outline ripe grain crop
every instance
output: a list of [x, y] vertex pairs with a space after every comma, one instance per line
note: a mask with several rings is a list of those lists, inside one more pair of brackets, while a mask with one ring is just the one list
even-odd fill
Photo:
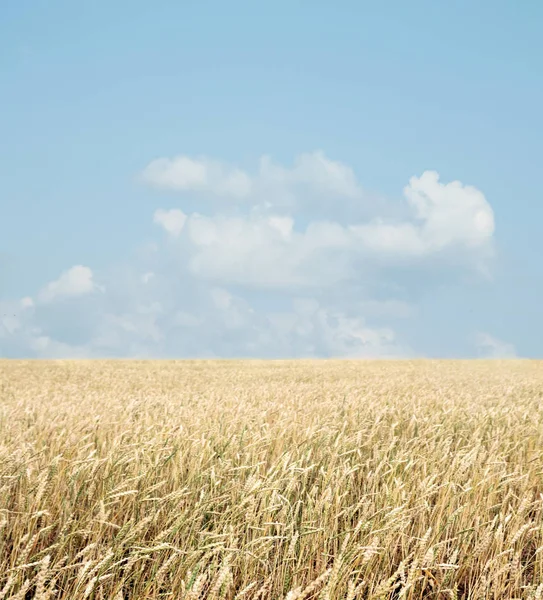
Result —
[[48, 361], [0, 361], [0, 599], [187, 599], [299, 600], [304, 599], [543, 599], [543, 363], [534, 361]]

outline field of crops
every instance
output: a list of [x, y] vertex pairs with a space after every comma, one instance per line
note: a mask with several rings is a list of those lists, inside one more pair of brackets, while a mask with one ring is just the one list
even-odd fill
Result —
[[486, 599], [543, 598], [543, 363], [534, 361], [179, 361], [155, 362], [133, 361], [0, 361], [0, 599], [250, 599]]

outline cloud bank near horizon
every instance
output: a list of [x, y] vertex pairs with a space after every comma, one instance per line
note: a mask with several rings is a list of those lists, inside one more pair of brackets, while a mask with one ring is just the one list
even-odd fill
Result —
[[[150, 224], [162, 232], [156, 243], [145, 248], [130, 264], [113, 263], [104, 272], [95, 272], [90, 265], [68, 265], [55, 281], [47, 282], [31, 297], [1, 302], [0, 345], [3, 355], [43, 357], [397, 357], [421, 354], [408, 340], [400, 339], [393, 325], [417, 312], [416, 293], [406, 295], [404, 291], [432, 286], [436, 276], [450, 281], [468, 272], [487, 279], [492, 273], [495, 228], [493, 208], [479, 189], [458, 181], [442, 182], [437, 171], [425, 171], [406, 182], [400, 202], [385, 201], [365, 192], [351, 168], [319, 151], [299, 155], [291, 166], [278, 165], [264, 155], [253, 172], [213, 159], [183, 155], [154, 159], [141, 171], [140, 182], [169, 197], [170, 204], [150, 213]], [[515, 353], [512, 346], [481, 333], [475, 346], [489, 355]]]

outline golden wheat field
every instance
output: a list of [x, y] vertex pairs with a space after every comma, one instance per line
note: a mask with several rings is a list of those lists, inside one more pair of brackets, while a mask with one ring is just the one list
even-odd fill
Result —
[[81, 361], [0, 361], [0, 599], [261, 599], [484, 599], [543, 598], [543, 363], [534, 361]]

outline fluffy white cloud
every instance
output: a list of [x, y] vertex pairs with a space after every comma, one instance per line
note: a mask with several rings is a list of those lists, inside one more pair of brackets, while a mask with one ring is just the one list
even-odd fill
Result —
[[485, 358], [504, 359], [517, 357], [517, 353], [514, 345], [511, 344], [498, 339], [487, 333], [480, 332], [475, 335], [475, 344], [480, 356]]
[[403, 192], [412, 217], [406, 222], [387, 222], [376, 211], [382, 207], [363, 191], [352, 169], [343, 163], [329, 159], [322, 151], [299, 154], [291, 168], [276, 164], [269, 156], [262, 157], [254, 174], [216, 160], [183, 156], [155, 159], [143, 170], [143, 180], [156, 187], [183, 192], [204, 192], [218, 199], [223, 197], [245, 201], [256, 213], [270, 211], [275, 214], [287, 211], [308, 216], [313, 219], [324, 216], [328, 220], [348, 206], [353, 214], [363, 205], [372, 218], [364, 223], [350, 223], [364, 238], [366, 246], [381, 252], [405, 252], [415, 255], [438, 250], [458, 243], [470, 247], [481, 247], [488, 243], [494, 232], [494, 214], [483, 193], [474, 187], [455, 181], [445, 184], [440, 182], [438, 172], [426, 171], [419, 177], [412, 177]]
[[351, 168], [337, 161], [328, 159], [322, 151], [300, 154], [291, 168], [275, 164], [268, 155], [261, 157], [257, 171], [253, 174], [219, 161], [206, 158], [191, 158], [183, 155], [170, 158], [160, 158], [152, 161], [144, 170], [142, 174], [143, 181], [158, 188], [184, 192], [208, 193], [218, 198], [228, 198], [232, 200], [249, 202], [262, 207], [291, 208], [300, 208], [304, 206], [315, 209], [325, 195], [327, 203], [337, 197], [353, 201], [362, 197], [363, 193]]
[[220, 162], [206, 159], [195, 159], [185, 156], [178, 156], [173, 158], [160, 158], [153, 161], [143, 171], [143, 180], [160, 188], [171, 189], [178, 191], [186, 191], [209, 192], [217, 195], [241, 199], [247, 197], [251, 191], [251, 179], [244, 171], [230, 167]]
[[416, 218], [424, 223], [420, 234], [426, 246], [430, 249], [439, 250], [451, 244], [464, 244], [469, 247], [479, 247], [488, 243], [494, 232], [494, 218], [493, 211], [482, 192], [472, 186], [464, 186], [460, 181], [454, 181], [447, 184], [440, 183], [438, 173], [434, 171], [425, 171], [421, 177], [412, 177], [404, 190], [405, 195], [409, 203], [414, 209]]
[[196, 276], [209, 280], [268, 288], [284, 288], [301, 286], [320, 287], [335, 284], [354, 275], [352, 267], [353, 237], [349, 231], [334, 223], [311, 223], [304, 232], [293, 232], [293, 220], [286, 217], [208, 217], [193, 214], [187, 224], [188, 264], [190, 271]]
[[88, 294], [98, 289], [93, 279], [93, 271], [88, 267], [80, 265], [76, 265], [61, 274], [58, 279], [47, 284], [38, 294], [38, 300], [43, 303], [48, 303], [58, 299], [81, 296]]
[[351, 168], [338, 161], [327, 158], [321, 150], [311, 153], [303, 153], [296, 158], [294, 166], [290, 169], [273, 163], [270, 157], [266, 156], [262, 157], [260, 161], [258, 174], [255, 178], [255, 187], [263, 193], [267, 189], [275, 190], [279, 188], [292, 189], [295, 193], [300, 191], [299, 187], [305, 187], [315, 192], [352, 199], [360, 198], [363, 193]]
[[165, 210], [159, 208], [154, 214], [153, 221], [174, 237], [178, 237], [184, 228], [187, 217], [181, 210], [177, 209]]
[[[190, 193], [192, 206], [202, 198], [202, 208], [194, 212], [181, 203], [177, 208], [155, 210], [152, 220], [168, 234], [168, 242], [146, 247], [134, 264], [119, 266], [95, 275], [89, 267], [76, 265], [39, 290], [34, 299], [27, 297], [5, 306], [0, 324], [1, 355], [49, 357], [116, 356], [149, 357], [210, 357], [217, 356], [302, 357], [320, 356], [377, 357], [408, 356], [414, 353], [399, 333], [399, 319], [409, 319], [417, 309], [394, 295], [402, 286], [398, 273], [409, 279], [410, 269], [433, 269], [446, 277], [454, 268], [471, 269], [491, 256], [494, 230], [493, 210], [481, 191], [457, 182], [443, 183], [433, 170], [409, 180], [395, 218], [382, 212], [380, 203], [372, 204], [350, 167], [316, 152], [300, 155], [290, 168], [276, 164], [268, 157], [262, 157], [254, 174], [215, 160], [181, 156], [153, 161], [142, 174], [145, 181], [157, 187]], [[477, 344], [491, 354], [514, 355], [514, 347], [482, 334]], [[370, 290], [379, 288], [381, 293], [375, 298]], [[365, 204], [364, 214], [357, 209]]]
[[[470, 219], [466, 219], [466, 230], [459, 228], [440, 237], [435, 234], [436, 227], [428, 220], [421, 225], [416, 223], [387, 224], [377, 220], [366, 224], [345, 226], [333, 222], [319, 221], [310, 222], [303, 230], [294, 230], [294, 219], [284, 216], [261, 216], [227, 217], [219, 215], [209, 216], [194, 214], [188, 217], [184, 230], [188, 265], [193, 274], [209, 280], [268, 288], [283, 288], [291, 286], [325, 287], [352, 279], [378, 265], [398, 266], [422, 261], [449, 250], [448, 259], [455, 258], [469, 268], [487, 256], [492, 238], [489, 230], [479, 231]], [[476, 238], [478, 248], [471, 247]], [[482, 254], [478, 252], [482, 247], [486, 252]]]
[[404, 189], [404, 194], [413, 212], [412, 220], [399, 223], [387, 223], [378, 218], [366, 224], [354, 225], [351, 229], [357, 233], [361, 244], [377, 254], [401, 257], [424, 257], [447, 250], [454, 252], [462, 251], [464, 256], [469, 255], [470, 260], [490, 257], [492, 250], [492, 240], [494, 232], [494, 214], [492, 208], [481, 191], [472, 186], [464, 186], [459, 180], [445, 184], [440, 182], [438, 173], [434, 171], [425, 171], [421, 177], [411, 177], [409, 184]]
[[[104, 294], [90, 294], [75, 298], [69, 306], [40, 301], [12, 316], [21, 301], [1, 307], [6, 315], [0, 322], [0, 351], [3, 356], [31, 356], [40, 358], [149, 357], [341, 357], [366, 357], [405, 356], [411, 353], [409, 347], [398, 338], [392, 327], [371, 325], [358, 310], [356, 317], [326, 299], [319, 301], [308, 296], [279, 299], [273, 296], [268, 297], [268, 306], [225, 287], [205, 284], [190, 274], [181, 277], [170, 270], [167, 261], [154, 265], [153, 277], [144, 277], [152, 271], [116, 270], [101, 275], [100, 281], [105, 281]], [[379, 304], [375, 299], [368, 308], [368, 314], [379, 314]], [[388, 317], [398, 308], [383, 303], [383, 314]]]
[[338, 311], [321, 306], [316, 300], [307, 298], [294, 301], [292, 312], [274, 314], [270, 318], [277, 336], [283, 339], [284, 347], [294, 349], [297, 356], [319, 356], [326, 355], [331, 357], [362, 358], [405, 357], [411, 355], [411, 350], [399, 341], [393, 329], [389, 327], [370, 327], [363, 317], [349, 317]]
[[[493, 210], [480, 190], [457, 181], [442, 183], [435, 171], [426, 171], [419, 177], [412, 177], [404, 190], [406, 218], [392, 220], [375, 213], [369, 218], [345, 223], [329, 218], [315, 218], [314, 209], [326, 202], [332, 214], [338, 202], [357, 206], [365, 197], [351, 168], [337, 161], [330, 160], [321, 152], [301, 154], [291, 168], [274, 164], [269, 157], [262, 157], [257, 173], [252, 176], [242, 170], [207, 159], [191, 159], [185, 156], [154, 161], [144, 172], [145, 179], [154, 184], [183, 191], [207, 191], [218, 197], [226, 195], [242, 198], [250, 210], [232, 217], [220, 211], [210, 215], [192, 214], [186, 215], [181, 210], [157, 211], [154, 219], [172, 235], [186, 238], [183, 248], [193, 274], [216, 282], [266, 287], [285, 288], [291, 286], [327, 286], [349, 280], [379, 265], [398, 266], [439, 256], [482, 270], [492, 253], [494, 226]], [[228, 182], [241, 179], [246, 182], [241, 193], [232, 194]], [[303, 227], [296, 227], [298, 222], [304, 222]]]

